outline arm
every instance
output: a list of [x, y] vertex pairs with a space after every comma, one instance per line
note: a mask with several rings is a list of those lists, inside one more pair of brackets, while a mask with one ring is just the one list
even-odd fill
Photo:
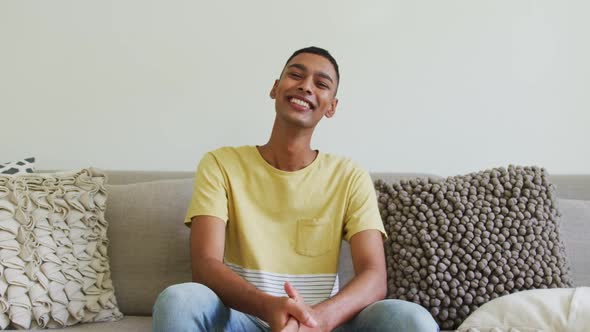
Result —
[[320, 320], [332, 329], [351, 319], [367, 306], [385, 297], [387, 289], [385, 257], [382, 236], [384, 232], [380, 214], [378, 208], [376, 195], [372, 179], [368, 173], [358, 168], [351, 178], [349, 193], [349, 199], [346, 203], [346, 211], [344, 229], [344, 236], [352, 234], [349, 239], [355, 276], [337, 295], [317, 305], [313, 308]]
[[192, 276], [193, 281], [205, 285], [214, 291], [220, 298], [224, 304], [239, 311], [259, 317], [268, 322], [273, 329], [285, 326], [290, 314], [297, 317], [300, 321], [312, 324], [312, 319], [305, 307], [286, 297], [275, 297], [262, 292], [235, 273], [223, 263], [223, 259], [225, 240], [225, 223], [221, 219], [211, 216], [196, 216], [191, 219], [191, 254]]
[[223, 264], [223, 257], [225, 241], [225, 224], [220, 218], [209, 216], [197, 216], [192, 218], [191, 231], [191, 253], [192, 277], [193, 281], [206, 285], [214, 291], [221, 299], [223, 303], [235, 309], [258, 317], [262, 317], [262, 303], [267, 299], [267, 295], [258, 290]]
[[355, 276], [337, 295], [313, 307], [313, 313], [320, 325], [324, 325], [325, 329], [329, 331], [334, 329], [352, 318], [367, 306], [377, 301], [381, 300], [385, 297], [387, 289], [384, 251], [381, 232], [375, 230], [365, 230], [352, 236], [350, 243]]

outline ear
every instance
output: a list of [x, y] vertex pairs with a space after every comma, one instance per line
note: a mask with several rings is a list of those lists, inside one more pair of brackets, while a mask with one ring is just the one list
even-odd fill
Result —
[[271, 99], [275, 99], [276, 97], [276, 91], [278, 87], [279, 80], [275, 80], [275, 81], [272, 88], [270, 92], [270, 97]]
[[328, 109], [325, 115], [328, 119], [329, 118], [333, 117], [336, 111], [336, 110], [338, 103], [338, 99], [336, 98], [334, 98], [331, 103], [331, 105], [330, 109]]

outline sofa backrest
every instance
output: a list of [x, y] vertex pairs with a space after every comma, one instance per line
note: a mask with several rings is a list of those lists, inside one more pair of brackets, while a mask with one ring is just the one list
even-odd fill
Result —
[[[113, 282], [121, 311], [128, 315], [151, 315], [151, 310], [157, 296], [166, 286], [191, 280], [189, 244], [189, 229], [182, 222], [193, 190], [193, 172], [160, 172], [106, 171], [109, 178], [107, 189], [109, 196], [107, 203], [106, 218], [109, 223], [109, 252]], [[574, 280], [579, 284], [590, 285], [590, 257], [584, 254], [590, 247], [581, 236], [590, 230], [590, 220], [586, 219], [569, 225], [566, 219], [564, 225], [572, 226], [564, 230], [564, 238], [569, 257], [573, 267]], [[590, 200], [590, 175], [583, 176], [553, 176], [552, 181], [557, 185], [559, 197], [583, 200]], [[348, 243], [343, 242], [340, 257], [339, 275], [342, 287], [354, 276]], [[372, 173], [373, 180], [379, 178], [390, 182], [403, 178], [424, 176], [419, 174], [387, 173]], [[577, 201], [567, 200], [568, 212], [563, 217], [580, 215], [569, 207]], [[585, 182], [585, 186], [577, 185]]]

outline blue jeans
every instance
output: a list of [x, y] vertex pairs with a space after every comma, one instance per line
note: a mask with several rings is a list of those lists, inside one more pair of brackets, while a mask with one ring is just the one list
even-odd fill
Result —
[[[271, 330], [257, 321], [253, 316], [232, 309], [225, 306], [214, 292], [204, 285], [196, 283], [184, 283], [168, 287], [159, 295], [153, 309], [153, 332], [160, 332], [231, 331], [245, 331], [266, 332]], [[398, 300], [384, 300], [369, 305], [351, 320], [334, 330], [339, 332], [358, 331], [392, 331], [409, 332], [418, 331], [422, 332], [439, 331], [437, 324], [426, 309], [414, 303]]]

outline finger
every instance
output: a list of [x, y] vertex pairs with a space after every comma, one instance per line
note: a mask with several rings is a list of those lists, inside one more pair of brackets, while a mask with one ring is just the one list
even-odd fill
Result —
[[288, 332], [297, 331], [298, 329], [298, 325], [294, 325], [293, 322], [289, 321], [280, 331], [281, 332]]
[[284, 288], [289, 297], [297, 301], [303, 300], [302, 299], [299, 294], [295, 287], [289, 282], [288, 281], [284, 283]]
[[288, 305], [287, 309], [288, 313], [294, 317], [300, 323], [312, 328], [318, 326], [316, 321], [308, 310], [305, 304], [301, 302], [290, 301], [290, 305]]
[[299, 327], [299, 323], [298, 322], [295, 318], [291, 317], [290, 317], [283, 329], [281, 329], [281, 332], [284, 332], [297, 331]]

